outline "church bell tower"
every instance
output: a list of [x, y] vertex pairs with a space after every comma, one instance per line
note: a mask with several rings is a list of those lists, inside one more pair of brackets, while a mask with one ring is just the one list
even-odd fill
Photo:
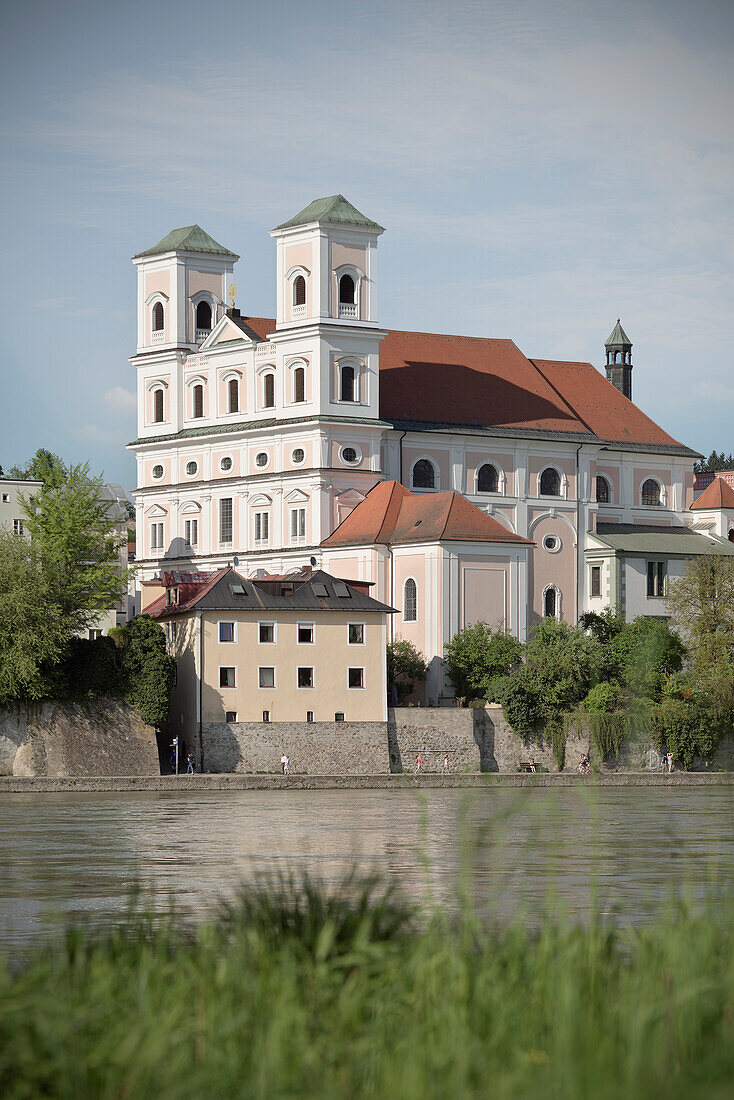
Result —
[[631, 401], [632, 397], [632, 366], [631, 355], [632, 343], [622, 327], [618, 318], [615, 326], [605, 343], [606, 355], [606, 375], [609, 382]]

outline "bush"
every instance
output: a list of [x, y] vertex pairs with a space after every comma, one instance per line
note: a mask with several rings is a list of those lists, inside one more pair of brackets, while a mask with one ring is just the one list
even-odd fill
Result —
[[606, 681], [593, 686], [580, 704], [581, 708], [593, 714], [606, 715], [611, 714], [619, 704], [619, 685], [614, 682]]
[[445, 660], [447, 672], [457, 697], [464, 699], [488, 698], [489, 683], [495, 678], [507, 675], [520, 661], [523, 653], [523, 645], [512, 636], [500, 631], [493, 633], [486, 624], [478, 622], [457, 632], [445, 648]]
[[405, 639], [398, 638], [387, 644], [387, 675], [388, 685], [396, 687], [398, 701], [402, 702], [413, 693], [416, 681], [423, 682], [427, 679], [428, 667], [421, 652], [410, 642]]
[[710, 701], [699, 697], [688, 700], [669, 698], [651, 710], [651, 730], [653, 741], [659, 752], [670, 751], [675, 761], [681, 763], [686, 770], [691, 769], [696, 755], [710, 761], [718, 744], [719, 732], [716, 727], [714, 708]]
[[170, 708], [170, 699], [176, 671], [176, 660], [167, 654], [165, 636], [162, 627], [148, 616], [141, 615], [131, 621], [124, 629], [122, 636], [122, 664], [127, 687], [126, 694], [128, 701], [135, 705], [145, 722], [157, 728], [164, 726], [168, 720]]

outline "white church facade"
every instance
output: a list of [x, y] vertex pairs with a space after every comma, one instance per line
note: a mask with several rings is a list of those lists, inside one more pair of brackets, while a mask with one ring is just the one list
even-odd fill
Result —
[[136, 505], [140, 578], [149, 582], [164, 570], [212, 571], [230, 563], [243, 575], [285, 574], [312, 564], [336, 576], [371, 582], [374, 597], [397, 609], [390, 630], [415, 642], [432, 664], [427, 694], [438, 697], [445, 689], [440, 663], [444, 645], [459, 627], [480, 619], [523, 638], [534, 621], [548, 613], [574, 623], [582, 611], [618, 604], [630, 614], [661, 614], [668, 573], [689, 554], [734, 549], [716, 529], [693, 531], [693, 466], [698, 454], [672, 438], [631, 402], [632, 346], [618, 321], [606, 345], [606, 377], [590, 364], [528, 359], [512, 341], [384, 330], [377, 321], [377, 246], [383, 229], [338, 195], [316, 201], [272, 232], [277, 248], [276, 317], [248, 317], [227, 303], [237, 257], [196, 226], [174, 231], [134, 259], [138, 274], [138, 345], [132, 362], [137, 372], [138, 414]]

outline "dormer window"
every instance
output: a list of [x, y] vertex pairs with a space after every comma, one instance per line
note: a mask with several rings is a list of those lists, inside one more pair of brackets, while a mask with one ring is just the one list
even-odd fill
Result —
[[152, 312], [152, 326], [153, 340], [158, 341], [163, 339], [165, 317], [163, 304], [159, 301], [154, 304]]
[[306, 302], [306, 283], [303, 275], [297, 275], [293, 282], [293, 306], [305, 306]]
[[355, 296], [355, 282], [354, 278], [351, 274], [345, 273], [339, 278], [339, 316], [347, 318], [356, 318], [357, 314]]
[[205, 300], [201, 300], [196, 307], [195, 323], [196, 333], [196, 342], [200, 343], [208, 337], [211, 332], [212, 326], [212, 309], [210, 303]]
[[345, 365], [340, 368], [340, 400], [344, 402], [355, 402], [355, 371], [353, 366]]

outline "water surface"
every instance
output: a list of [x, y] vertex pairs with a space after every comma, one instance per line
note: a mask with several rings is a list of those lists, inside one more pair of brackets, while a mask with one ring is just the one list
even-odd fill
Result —
[[12, 954], [24, 954], [36, 940], [49, 936], [69, 917], [101, 927], [113, 922], [125, 909], [131, 882], [139, 881], [151, 891], [150, 902], [162, 911], [171, 901], [197, 916], [242, 880], [260, 872], [293, 867], [307, 870], [334, 884], [355, 861], [396, 881], [415, 900], [432, 899], [453, 909], [461, 883], [468, 884], [481, 912], [504, 921], [519, 913], [533, 923], [550, 903], [576, 920], [586, 919], [594, 902], [617, 919], [649, 920], [673, 894], [685, 890], [698, 900], [707, 893], [720, 901], [734, 890], [734, 801], [730, 787], [707, 788], [483, 789], [476, 790], [149, 792], [89, 794], [13, 794], [0, 797], [0, 913], [4, 946]]

